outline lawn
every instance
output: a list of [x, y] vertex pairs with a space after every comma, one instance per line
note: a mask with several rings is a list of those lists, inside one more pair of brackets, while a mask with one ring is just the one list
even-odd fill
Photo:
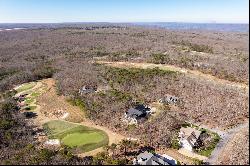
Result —
[[26, 98], [25, 99], [25, 104], [30, 104], [34, 102], [36, 100], [33, 98], [28, 97]]
[[87, 152], [106, 145], [108, 144], [108, 137], [106, 133], [102, 131], [97, 129], [91, 128], [81, 125], [79, 125], [68, 122], [58, 120], [54, 120], [44, 124], [44, 128], [47, 133], [48, 137], [52, 139], [60, 139], [61, 143], [72, 148], [77, 149], [83, 152]]
[[37, 97], [41, 94], [38, 92], [33, 92], [33, 94], [32, 92], [30, 96], [33, 97]]
[[34, 87], [36, 84], [35, 82], [30, 82], [32, 83], [26, 83], [22, 85], [22, 86], [17, 89], [16, 88], [17, 93], [25, 91], [30, 89]]

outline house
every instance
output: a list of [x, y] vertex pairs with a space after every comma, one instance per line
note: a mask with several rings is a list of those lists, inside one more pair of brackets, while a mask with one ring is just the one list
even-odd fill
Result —
[[85, 85], [87, 86], [83, 86], [80, 90], [79, 88], [79, 92], [82, 96], [82, 94], [92, 93], [97, 91], [97, 86], [91, 85]]
[[165, 154], [162, 155], [164, 161], [165, 161], [170, 165], [177, 165], [178, 163], [176, 159], [172, 158], [172, 157]]
[[148, 107], [141, 104], [133, 108], [130, 108], [126, 113], [125, 111], [124, 120], [125, 121], [129, 124], [137, 124], [139, 119], [146, 118], [151, 112], [150, 108], [148, 108]]
[[179, 98], [174, 96], [168, 95], [167, 95], [158, 101], [163, 104], [177, 104], [177, 103], [179, 100]]
[[192, 151], [195, 146], [197, 146], [201, 132], [202, 131], [197, 130], [193, 128], [189, 127], [185, 128], [183, 126], [180, 130], [179, 135], [179, 142], [181, 146], [182, 147], [190, 151]]
[[208, 68], [210, 65], [206, 63], [199, 62], [195, 62], [193, 65], [193, 67], [204, 68]]
[[166, 155], [164, 156], [162, 156], [158, 154], [153, 154], [147, 151], [144, 152], [139, 154], [135, 160], [134, 158], [133, 165], [176, 165], [177, 163], [177, 161], [171, 157]]

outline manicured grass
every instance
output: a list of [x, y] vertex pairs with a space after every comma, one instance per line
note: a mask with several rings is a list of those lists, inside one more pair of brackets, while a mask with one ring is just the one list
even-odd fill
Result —
[[26, 104], [30, 104], [34, 102], [34, 98], [26, 98], [25, 101]]
[[26, 83], [22, 85], [22, 86], [17, 89], [16, 88], [17, 93], [28, 90], [34, 87], [36, 84], [35, 82], [30, 82], [32, 83]]
[[78, 125], [62, 121], [58, 120], [54, 120], [49, 122], [45, 124], [44, 123], [44, 127], [47, 132], [48, 135], [50, 136], [55, 135], [64, 131], [67, 130], [77, 127]]
[[41, 94], [38, 92], [34, 92], [30, 95], [33, 97], [37, 97]]
[[106, 133], [100, 130], [88, 127], [81, 125], [74, 124], [67, 122], [58, 120], [54, 120], [44, 124], [44, 128], [47, 132], [49, 138], [54, 139], [60, 139], [63, 144], [72, 148], [78, 149], [84, 152], [90, 151], [108, 144], [108, 137]]
[[70, 134], [63, 138], [62, 141], [65, 145], [69, 145], [67, 146], [73, 147], [81, 145], [93, 143], [97, 143], [103, 139], [103, 137], [100, 133], [96, 132], [91, 132], [93, 133], [76, 133]]

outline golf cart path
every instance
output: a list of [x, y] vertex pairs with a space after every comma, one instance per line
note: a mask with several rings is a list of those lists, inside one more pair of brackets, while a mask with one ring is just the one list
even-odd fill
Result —
[[143, 68], [141, 69], [155, 68], [157, 67], [162, 70], [169, 70], [179, 72], [184, 74], [192, 78], [196, 78], [204, 80], [209, 81], [216, 84], [233, 88], [238, 88], [239, 90], [243, 90], [244, 92], [248, 92], [249, 88], [249, 85], [243, 83], [239, 83], [226, 80], [218, 78], [209, 74], [205, 74], [199, 71], [195, 70], [191, 70], [184, 68], [177, 67], [172, 65], [161, 64], [145, 63], [126, 62], [119, 62], [101, 61], [94, 61], [99, 64], [103, 64], [109, 66], [123, 68]]

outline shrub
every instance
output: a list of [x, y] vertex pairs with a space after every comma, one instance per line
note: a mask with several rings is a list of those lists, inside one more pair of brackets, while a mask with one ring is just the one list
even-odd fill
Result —
[[160, 64], [164, 64], [170, 61], [169, 55], [159, 54], [154, 54], [152, 55], [153, 59], [152, 58], [153, 63]]
[[8, 130], [9, 129], [14, 125], [14, 121], [10, 120], [8, 120], [4, 119], [0, 121], [0, 129]]
[[51, 150], [47, 149], [41, 149], [39, 154], [39, 158], [43, 161], [49, 161], [54, 154], [55, 153]]
[[173, 44], [178, 44], [189, 47], [192, 51], [202, 52], [209, 53], [213, 53], [213, 48], [207, 45], [205, 45], [195, 44], [188, 41], [183, 41], [183, 40], [180, 42], [173, 42]]
[[124, 93], [115, 89], [114, 89], [110, 91], [109, 90], [109, 94], [113, 97], [114, 97], [119, 101], [127, 101], [132, 99], [132, 96], [126, 93]]
[[116, 83], [120, 84], [128, 82], [135, 82], [142, 81], [146, 78], [152, 78], [156, 76], [163, 76], [165, 75], [176, 76], [177, 72], [173, 71], [163, 70], [158, 69], [160, 68], [147, 69], [143, 69], [133, 68], [127, 69], [115, 68], [107, 67], [104, 76], [107, 80], [113, 82], [111, 83]]
[[171, 147], [174, 149], [178, 149], [181, 148], [181, 144], [180, 146], [179, 141], [178, 139], [172, 139], [171, 143]]
[[205, 163], [203, 161], [195, 158], [193, 160], [194, 165], [203, 165]]
[[183, 57], [181, 57], [180, 62], [182, 65], [187, 66], [192, 65], [193, 64], [193, 60], [185, 56]]
[[38, 79], [51, 78], [53, 75], [55, 71], [55, 69], [50, 66], [46, 65], [41, 65], [43, 66], [40, 66], [34, 69], [33, 72], [34, 76]]
[[80, 98], [74, 98], [76, 99], [69, 98], [71, 99], [67, 99], [68, 102], [73, 105], [76, 106], [80, 107], [81, 110], [85, 110], [86, 109], [86, 105], [85, 104]]
[[181, 126], [185, 128], [190, 127], [191, 127], [191, 124], [186, 122], [181, 125]]
[[7, 77], [15, 74], [16, 73], [18, 72], [14, 69], [6, 70], [8, 69], [0, 68], [0, 80], [2, 80]]

